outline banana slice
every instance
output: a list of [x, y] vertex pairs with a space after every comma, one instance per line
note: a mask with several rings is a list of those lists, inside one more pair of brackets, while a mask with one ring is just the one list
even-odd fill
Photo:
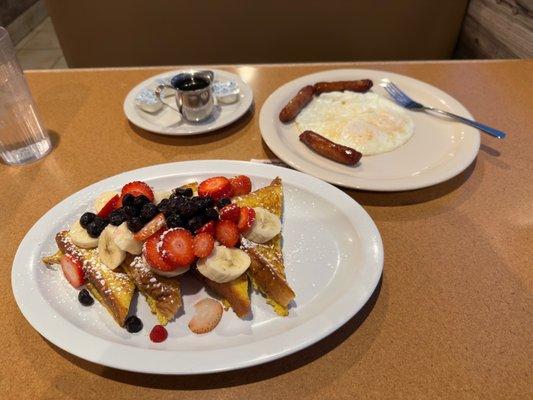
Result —
[[131, 254], [135, 255], [139, 255], [142, 251], [142, 243], [134, 239], [134, 235], [129, 229], [126, 222], [125, 221], [114, 230], [113, 239], [116, 245], [122, 250]]
[[102, 193], [95, 199], [94, 204], [95, 213], [98, 213], [107, 203], [111, 198], [120, 193], [116, 191], [107, 191], [109, 192], [104, 192]]
[[172, 271], [161, 271], [154, 268], [153, 268], [147, 264], [153, 273], [161, 276], [169, 278], [178, 276], [183, 274], [189, 271], [189, 266], [185, 268], [177, 268], [176, 270]]
[[69, 232], [71, 240], [75, 245], [81, 248], [88, 249], [95, 248], [98, 246], [99, 238], [93, 238], [87, 233], [86, 229], [81, 226], [78, 220], [72, 224]]
[[101, 262], [111, 269], [115, 269], [125, 260], [126, 252], [119, 248], [115, 242], [113, 238], [115, 232], [117, 228], [109, 224], [102, 232], [100, 235], [98, 243], [98, 248], [99, 258]]
[[221, 284], [235, 279], [244, 273], [248, 268], [250, 266], [251, 260], [247, 253], [239, 249], [226, 247], [221, 245], [214, 246], [214, 248], [210, 256], [198, 260], [197, 268], [200, 273], [211, 280]]
[[154, 199], [153, 203], [157, 205], [158, 204], [164, 199], [168, 199], [172, 194], [172, 191], [170, 190], [165, 190], [161, 191], [155, 191], [154, 194]]
[[281, 232], [281, 222], [278, 216], [265, 209], [260, 207], [254, 208], [255, 214], [255, 219], [251, 228], [243, 234], [248, 240], [261, 244], [269, 241]]

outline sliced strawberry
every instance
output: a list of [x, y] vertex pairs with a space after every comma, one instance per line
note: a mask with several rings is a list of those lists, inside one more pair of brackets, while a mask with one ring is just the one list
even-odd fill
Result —
[[63, 273], [65, 277], [68, 281], [74, 288], [78, 288], [82, 286], [85, 282], [83, 270], [81, 261], [76, 257], [69, 254], [66, 254], [61, 257], [60, 263]]
[[212, 331], [218, 324], [222, 318], [223, 308], [220, 302], [210, 298], [204, 298], [196, 303], [194, 306], [195, 310], [195, 314], [189, 322], [188, 326], [191, 331], [197, 334], [203, 334]]
[[167, 339], [168, 335], [168, 333], [165, 327], [161, 325], [155, 325], [152, 329], [149, 335], [151, 341], [157, 343], [162, 342]]
[[97, 215], [102, 218], [107, 218], [111, 212], [118, 208], [119, 208], [120, 204], [121, 197], [117, 194], [118, 195], [113, 196], [102, 208], [98, 213]]
[[158, 214], [150, 221], [140, 230], [134, 234], [134, 239], [140, 242], [144, 241], [150, 237], [155, 233], [161, 229], [166, 227], [166, 221], [164, 213]]
[[239, 220], [237, 226], [240, 232], [244, 232], [250, 229], [252, 226], [255, 220], [255, 212], [253, 208], [247, 206], [240, 208], [240, 213]]
[[121, 199], [128, 193], [134, 195], [132, 196], [136, 196], [145, 195], [152, 203], [154, 200], [154, 194], [150, 186], [144, 182], [140, 181], [135, 181], [127, 184], [122, 188], [121, 195]]
[[239, 242], [240, 236], [239, 231], [237, 225], [233, 222], [228, 220], [218, 221], [215, 231], [215, 236], [218, 241], [223, 245], [227, 247], [233, 247]]
[[215, 235], [215, 225], [216, 227], [215, 221], [209, 221], [209, 222], [205, 224], [195, 232], [195, 234], [206, 233], [207, 233], [213, 236]]
[[215, 201], [228, 197], [232, 197], [233, 193], [232, 187], [229, 180], [230, 179], [221, 176], [209, 178], [200, 183], [198, 187], [198, 192], [199, 196], [207, 196], [211, 197]]
[[244, 175], [241, 175], [230, 178], [230, 183], [232, 187], [233, 191], [233, 196], [236, 196], [245, 195], [251, 192], [252, 188], [252, 183], [249, 177], [248, 177]]
[[177, 267], [166, 262], [163, 258], [158, 248], [158, 243], [160, 242], [162, 234], [164, 233], [164, 230], [160, 230], [155, 234], [148, 238], [144, 244], [143, 249], [143, 253], [144, 257], [150, 266], [156, 269], [163, 271], [173, 271], [177, 269]]
[[209, 256], [213, 250], [215, 241], [213, 236], [207, 233], [200, 233], [193, 237], [193, 249], [195, 257], [203, 258]]
[[181, 228], [174, 228], [166, 231], [162, 236], [162, 243], [161, 247], [163, 259], [168, 263], [180, 267], [188, 267], [195, 259], [193, 248], [193, 236], [188, 230]]
[[236, 204], [231, 204], [224, 206], [219, 212], [219, 216], [220, 220], [229, 220], [234, 222], [237, 224], [239, 220], [240, 216], [240, 207]]

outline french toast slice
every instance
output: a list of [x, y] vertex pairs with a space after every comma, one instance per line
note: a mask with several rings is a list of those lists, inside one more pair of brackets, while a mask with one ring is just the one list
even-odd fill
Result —
[[69, 236], [68, 231], [61, 231], [56, 236], [56, 242], [58, 247], [62, 254], [68, 254], [78, 258], [81, 261], [83, 270], [87, 283], [87, 287], [91, 293], [108, 311], [119, 325], [123, 327], [127, 317], [132, 299], [135, 290], [135, 286], [127, 274], [121, 271], [121, 267], [111, 270], [99, 261], [96, 249], [82, 249], [73, 244]]
[[160, 324], [164, 326], [173, 319], [178, 311], [182, 306], [182, 301], [179, 277], [164, 277], [156, 274], [151, 270], [142, 256], [135, 257], [128, 255], [122, 265], [122, 267], [133, 281], [141, 294], [144, 296], [153, 314], [155, 314]]
[[[253, 284], [267, 299], [267, 303], [273, 307], [276, 313], [282, 316], [288, 315], [288, 305], [296, 295], [286, 281], [282, 250], [282, 232], [264, 244], [257, 244], [243, 238], [241, 242], [241, 248], [251, 257], [251, 265], [247, 272]], [[283, 211], [283, 190], [281, 178], [277, 177], [267, 186], [245, 195], [232, 198], [233, 202], [240, 206], [261, 207], [266, 209], [276, 215], [281, 219]]]

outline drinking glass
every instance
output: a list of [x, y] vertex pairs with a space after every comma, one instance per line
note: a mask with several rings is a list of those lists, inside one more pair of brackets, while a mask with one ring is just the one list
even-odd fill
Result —
[[6, 29], [0, 26], [0, 156], [7, 164], [25, 164], [39, 159], [48, 153], [51, 148], [51, 142], [38, 114], [37, 109], [20, 66], [16, 58], [12, 42]]

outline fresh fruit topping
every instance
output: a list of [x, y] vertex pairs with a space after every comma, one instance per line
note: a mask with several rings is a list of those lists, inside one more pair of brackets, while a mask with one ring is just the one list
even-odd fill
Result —
[[92, 222], [88, 224], [87, 228], [87, 232], [91, 238], [98, 238], [102, 232], [108, 224], [108, 221], [103, 219], [100, 217], [96, 216]]
[[234, 177], [230, 179], [230, 183], [232, 187], [233, 191], [233, 196], [236, 196], [245, 195], [251, 192], [252, 188], [252, 183], [249, 177], [248, 177], [244, 175], [240, 175]]
[[233, 194], [232, 187], [229, 180], [224, 177], [220, 176], [210, 178], [201, 182], [198, 188], [198, 194], [203, 197], [208, 196], [216, 201], [222, 198], [228, 197], [232, 197]]
[[130, 193], [126, 193], [125, 195], [121, 196], [121, 205], [125, 207], [125, 206], [129, 206], [134, 207], [135, 197], [134, 195]]
[[209, 222], [205, 224], [199, 229], [195, 232], [196, 234], [203, 233], [207, 233], [213, 236], [215, 235], [215, 225], [216, 225], [215, 221], [209, 221]]
[[164, 232], [161, 238], [162, 242], [161, 249], [161, 253], [165, 261], [175, 267], [182, 267], [180, 268], [188, 267], [195, 259], [193, 248], [193, 237], [188, 230], [181, 228], [174, 228]]
[[127, 217], [138, 217], [140, 214], [140, 210], [131, 205], [125, 205], [127, 206], [123, 206], [122, 209], [123, 213], [126, 214]]
[[140, 217], [130, 217], [127, 222], [127, 225], [130, 230], [135, 233], [139, 232], [142, 228], [143, 230], [144, 224]]
[[128, 222], [124, 222], [116, 228], [113, 235], [113, 239], [116, 245], [122, 250], [134, 255], [139, 255], [142, 251], [142, 243], [134, 239], [134, 235], [128, 227]]
[[96, 215], [94, 213], [90, 212], [86, 212], [81, 216], [79, 221], [80, 225], [84, 228], [87, 228], [88, 224], [92, 222], [94, 219]]
[[247, 206], [240, 208], [240, 213], [239, 220], [237, 226], [240, 232], [245, 232], [251, 228], [254, 222], [256, 213], [255, 212], [253, 208]]
[[124, 197], [128, 194], [135, 196], [139, 196], [143, 195], [147, 197], [147, 198], [151, 203], [154, 199], [154, 194], [150, 186], [144, 182], [140, 181], [135, 181], [127, 184], [122, 188], [121, 193], [121, 197], [124, 202]]
[[93, 303], [94, 305], [94, 300], [87, 289], [82, 289], [78, 294], [78, 299], [80, 303], [84, 306], [91, 306]]
[[141, 207], [140, 213], [140, 217], [145, 223], [151, 221], [159, 212], [159, 211], [156, 205], [152, 203], [148, 202]]
[[240, 218], [240, 207], [236, 204], [231, 204], [224, 206], [219, 212], [219, 218], [222, 220], [227, 220], [235, 222], [237, 224]]
[[196, 303], [194, 306], [195, 310], [195, 314], [189, 322], [188, 327], [193, 333], [202, 334], [212, 331], [218, 324], [222, 318], [223, 308], [220, 302], [210, 298], [204, 298]]
[[136, 333], [142, 330], [143, 326], [143, 324], [141, 320], [137, 317], [133, 315], [128, 317], [125, 321], [125, 326], [126, 330], [130, 333]]
[[200, 233], [193, 237], [193, 250], [195, 256], [201, 258], [209, 256], [213, 250], [215, 241], [213, 236], [207, 233]]
[[[90, 235], [87, 230], [82, 227], [78, 220], [71, 225], [69, 232], [69, 235], [73, 243], [77, 246], [82, 248], [87, 249], [95, 248], [98, 244], [98, 238], [95, 238]], [[88, 229], [89, 228], [92, 223], [90, 223]]]
[[192, 197], [193, 195], [193, 190], [190, 188], [183, 188], [179, 187], [174, 190], [174, 194], [180, 196], [188, 197]]
[[227, 220], [223, 220], [216, 224], [215, 232], [215, 236], [218, 241], [225, 246], [230, 247], [234, 247], [238, 243], [240, 238], [239, 231], [237, 226], [234, 222]]
[[144, 241], [160, 230], [162, 228], [166, 227], [166, 222], [165, 217], [162, 213], [158, 214], [140, 230], [134, 235], [135, 240], [140, 242]]
[[197, 196], [192, 198], [191, 197], [190, 201], [192, 205], [196, 212], [202, 211], [208, 208], [213, 206], [214, 202], [212, 198], [208, 196], [203, 197]]
[[97, 215], [102, 218], [107, 218], [111, 213], [113, 211], [119, 207], [120, 200], [120, 196], [118, 194], [114, 196], [102, 207], [102, 208], [98, 213]]
[[108, 203], [111, 198], [118, 194], [120, 195], [120, 193], [115, 191], [108, 191], [100, 194], [94, 201], [94, 209], [96, 214], [100, 212], [103, 207]]
[[120, 225], [128, 219], [128, 217], [124, 212], [122, 208], [118, 208], [120, 209], [115, 210], [109, 215], [108, 219], [110, 224], [115, 226], [119, 226]]
[[66, 254], [61, 257], [60, 263], [63, 273], [68, 282], [75, 288], [78, 288], [84, 284], [84, 276], [81, 261], [77, 258], [69, 254]]
[[201, 228], [204, 224], [206, 222], [204, 218], [201, 216], [195, 216], [190, 219], [187, 223], [187, 227], [190, 232], [195, 232]]
[[221, 245], [217, 245], [209, 256], [198, 260], [197, 265], [198, 272], [209, 279], [218, 283], [224, 283], [232, 281], [242, 275], [249, 267], [251, 263], [251, 260], [247, 253], [237, 248], [229, 248]]
[[260, 207], [254, 208], [255, 214], [255, 220], [251, 228], [243, 234], [246, 238], [256, 243], [265, 243], [273, 238], [281, 232], [281, 222], [278, 216], [265, 209]]
[[149, 265], [153, 268], [157, 270], [164, 271], [172, 271], [176, 269], [176, 267], [172, 265], [167, 263], [163, 258], [158, 248], [158, 244], [164, 231], [163, 229], [149, 237], [144, 244], [143, 249], [143, 254], [145, 259]]
[[124, 260], [126, 256], [126, 252], [123, 250], [115, 243], [114, 236], [115, 233], [118, 228], [111, 225], [109, 225], [103, 231], [99, 238], [98, 247], [98, 256], [100, 261], [104, 264], [110, 269], [114, 269], [118, 267]]
[[161, 325], [158, 325], [154, 326], [150, 333], [150, 340], [153, 342], [157, 343], [162, 342], [166, 340], [168, 336], [168, 333], [166, 329]]
[[217, 208], [220, 209], [221, 209], [227, 205], [231, 204], [231, 199], [226, 197], [219, 200], [216, 204]]
[[206, 220], [210, 220], [212, 221], [217, 220], [219, 219], [219, 215], [218, 211], [214, 208], [207, 208], [204, 212], [204, 216]]
[[144, 205], [151, 202], [152, 201], [148, 199], [148, 197], [143, 194], [140, 195], [135, 197], [133, 204], [134, 207], [140, 210]]
[[166, 219], [168, 228], [176, 228], [185, 227], [185, 223], [178, 214], [174, 213], [171, 213]]

